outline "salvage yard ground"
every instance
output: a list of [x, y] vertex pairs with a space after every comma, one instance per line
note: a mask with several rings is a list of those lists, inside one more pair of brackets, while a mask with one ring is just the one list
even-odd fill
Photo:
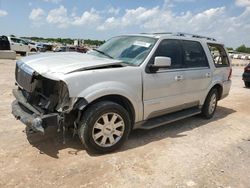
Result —
[[125, 187], [238, 187], [250, 187], [250, 89], [245, 88], [241, 76], [243, 72], [243, 67], [234, 67], [233, 72], [233, 84], [229, 97], [220, 102], [214, 118], [210, 120], [203, 120], [199, 116], [193, 117], [151, 130], [147, 131], [138, 130], [133, 132], [123, 147], [117, 152], [100, 156], [92, 156], [84, 150], [77, 136], [73, 138], [71, 132], [66, 133], [66, 144], [63, 144], [61, 133], [56, 133], [56, 129], [49, 129], [45, 136], [33, 135], [26, 137], [23, 124], [15, 120], [11, 114], [11, 103], [14, 99], [11, 92], [14, 85], [14, 60], [0, 60], [0, 187]]

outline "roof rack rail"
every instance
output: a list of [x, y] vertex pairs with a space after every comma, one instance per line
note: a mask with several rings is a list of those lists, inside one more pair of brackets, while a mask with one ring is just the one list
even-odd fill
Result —
[[160, 35], [167, 34], [177, 36], [181, 36], [185, 37], [189, 36], [195, 38], [205, 39], [213, 41], [216, 41], [216, 39], [214, 38], [204, 36], [193, 34], [188, 33], [176, 32], [177, 33], [173, 32], [161, 32], [159, 33], [154, 33], [152, 34]]

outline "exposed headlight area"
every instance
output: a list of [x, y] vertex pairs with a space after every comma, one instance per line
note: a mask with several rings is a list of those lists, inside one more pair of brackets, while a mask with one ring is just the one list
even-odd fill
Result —
[[74, 100], [69, 98], [69, 94], [67, 86], [63, 81], [58, 81], [49, 79], [44, 77], [37, 73], [31, 68], [27, 65], [19, 61], [18, 61], [16, 65], [16, 83], [18, 88], [13, 90], [13, 93], [16, 99], [13, 103], [12, 108], [12, 112], [16, 118], [21, 120], [25, 124], [29, 126], [34, 130], [44, 133], [44, 128], [51, 125], [59, 125], [66, 113], [68, 113], [72, 108]]
[[57, 81], [46, 78], [38, 74], [30, 67], [24, 63], [20, 61], [17, 61], [16, 68], [16, 82], [18, 86], [18, 89], [26, 99], [28, 103], [34, 105], [39, 110], [44, 113], [53, 112], [58, 111], [56, 110], [63, 111], [64, 109], [64, 105], [67, 106], [70, 101], [69, 96], [68, 90], [66, 84], [62, 81]]
[[52, 80], [39, 76], [33, 80], [35, 87], [32, 92], [29, 93], [25, 96], [27, 96], [27, 100], [29, 103], [34, 105], [38, 107], [42, 110], [47, 113], [50, 112], [55, 112], [62, 107], [61, 106], [61, 105], [66, 104], [69, 99], [68, 91], [66, 85], [61, 81], [56, 81]]

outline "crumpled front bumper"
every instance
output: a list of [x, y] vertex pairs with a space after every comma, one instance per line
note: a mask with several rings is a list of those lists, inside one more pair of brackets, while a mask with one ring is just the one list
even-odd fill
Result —
[[37, 132], [40, 132], [44, 134], [44, 127], [42, 125], [42, 119], [33, 115], [34, 114], [29, 113], [22, 109], [22, 108], [16, 99], [12, 104], [12, 113], [15, 117], [15, 118], [19, 120], [33, 130]]
[[43, 134], [45, 133], [45, 129], [49, 126], [58, 126], [59, 119], [59, 115], [57, 113], [45, 114], [40, 113], [36, 110], [29, 104], [23, 99], [23, 96], [21, 92], [17, 90], [13, 90], [13, 93], [16, 98], [16, 99], [12, 104], [12, 113], [15, 117], [15, 118], [19, 120], [24, 124], [33, 130], [33, 131], [42, 133]]

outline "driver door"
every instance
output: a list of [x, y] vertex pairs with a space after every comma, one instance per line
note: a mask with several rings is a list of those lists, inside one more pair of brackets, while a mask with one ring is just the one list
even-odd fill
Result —
[[168, 39], [162, 41], [159, 45], [155, 53], [151, 59], [149, 65], [154, 63], [154, 59], [158, 56], [171, 58], [171, 66], [166, 69], [160, 69], [156, 72], [151, 72], [148, 65], [146, 71], [143, 76], [143, 91], [144, 113], [144, 120], [176, 111], [180, 110], [185, 102], [185, 95], [183, 89], [184, 87], [185, 89], [184, 80], [186, 76], [185, 74], [182, 56], [182, 48], [179, 40]]

